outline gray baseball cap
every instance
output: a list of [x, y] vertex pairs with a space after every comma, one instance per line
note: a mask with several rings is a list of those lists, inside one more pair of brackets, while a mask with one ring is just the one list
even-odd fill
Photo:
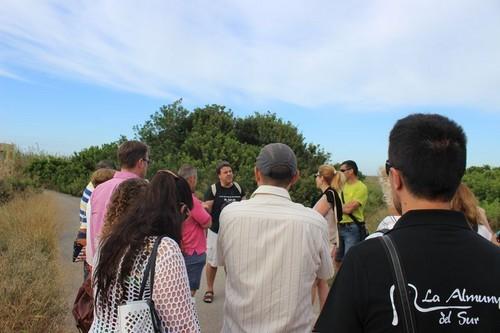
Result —
[[256, 166], [264, 176], [267, 176], [278, 179], [292, 177], [297, 173], [297, 160], [295, 155], [291, 148], [287, 145], [282, 143], [271, 143], [262, 148], [256, 160]]

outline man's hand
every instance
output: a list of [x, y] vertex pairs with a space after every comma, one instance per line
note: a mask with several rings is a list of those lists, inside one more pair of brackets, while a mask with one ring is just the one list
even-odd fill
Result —
[[214, 200], [210, 200], [208, 201], [202, 202], [202, 207], [210, 213], [211, 213], [213, 205]]
[[348, 203], [347, 203], [342, 206], [344, 215], [345, 214], [352, 214], [353, 211], [357, 209], [360, 205], [360, 203], [356, 201], [352, 201]]
[[335, 255], [337, 250], [337, 246], [338, 245], [334, 244], [332, 249], [331, 254], [332, 261], [334, 261]]

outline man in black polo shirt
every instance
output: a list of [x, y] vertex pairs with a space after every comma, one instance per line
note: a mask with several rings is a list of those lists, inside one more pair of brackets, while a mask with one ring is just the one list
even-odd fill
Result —
[[[466, 161], [466, 139], [461, 127], [454, 122], [440, 115], [414, 114], [398, 121], [390, 133], [389, 146], [389, 159], [385, 165], [389, 174], [395, 207], [402, 215], [394, 228], [384, 236], [391, 238], [398, 252], [403, 272], [406, 277], [408, 294], [417, 332], [500, 332], [500, 250], [473, 231], [462, 213], [450, 210], [450, 202], [464, 174]], [[316, 325], [317, 332], [404, 332], [403, 325], [404, 317], [393, 275], [393, 271], [380, 238], [374, 238], [353, 247], [347, 254]]]
[[211, 185], [207, 190], [204, 197], [206, 209], [211, 213], [212, 219], [212, 224], [207, 233], [207, 262], [206, 267], [207, 288], [203, 300], [207, 303], [212, 303], [214, 296], [214, 284], [217, 271], [216, 253], [217, 243], [217, 238], [219, 227], [219, 217], [223, 208], [232, 202], [241, 200], [245, 197], [245, 193], [238, 183], [234, 182], [234, 177], [231, 165], [226, 161], [222, 161], [217, 165], [216, 172], [219, 179], [217, 183]]

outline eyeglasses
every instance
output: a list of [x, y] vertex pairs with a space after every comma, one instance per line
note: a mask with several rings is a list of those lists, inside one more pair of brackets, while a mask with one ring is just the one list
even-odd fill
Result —
[[387, 176], [389, 176], [390, 170], [393, 166], [391, 162], [388, 160], [386, 160], [385, 165], [385, 169]]
[[147, 158], [146, 158], [141, 159], [148, 164], [150, 164], [151, 160]]
[[339, 171], [344, 173], [345, 172], [352, 169], [353, 168], [348, 168], [346, 169], [340, 169]]

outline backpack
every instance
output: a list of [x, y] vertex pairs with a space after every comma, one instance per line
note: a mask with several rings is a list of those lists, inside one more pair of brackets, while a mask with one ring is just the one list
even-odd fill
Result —
[[[214, 197], [215, 197], [217, 191], [216, 189], [216, 185], [215, 183], [211, 185], [211, 190]], [[241, 186], [236, 182], [233, 182], [234, 185], [237, 189], [240, 195], [242, 194]]]

